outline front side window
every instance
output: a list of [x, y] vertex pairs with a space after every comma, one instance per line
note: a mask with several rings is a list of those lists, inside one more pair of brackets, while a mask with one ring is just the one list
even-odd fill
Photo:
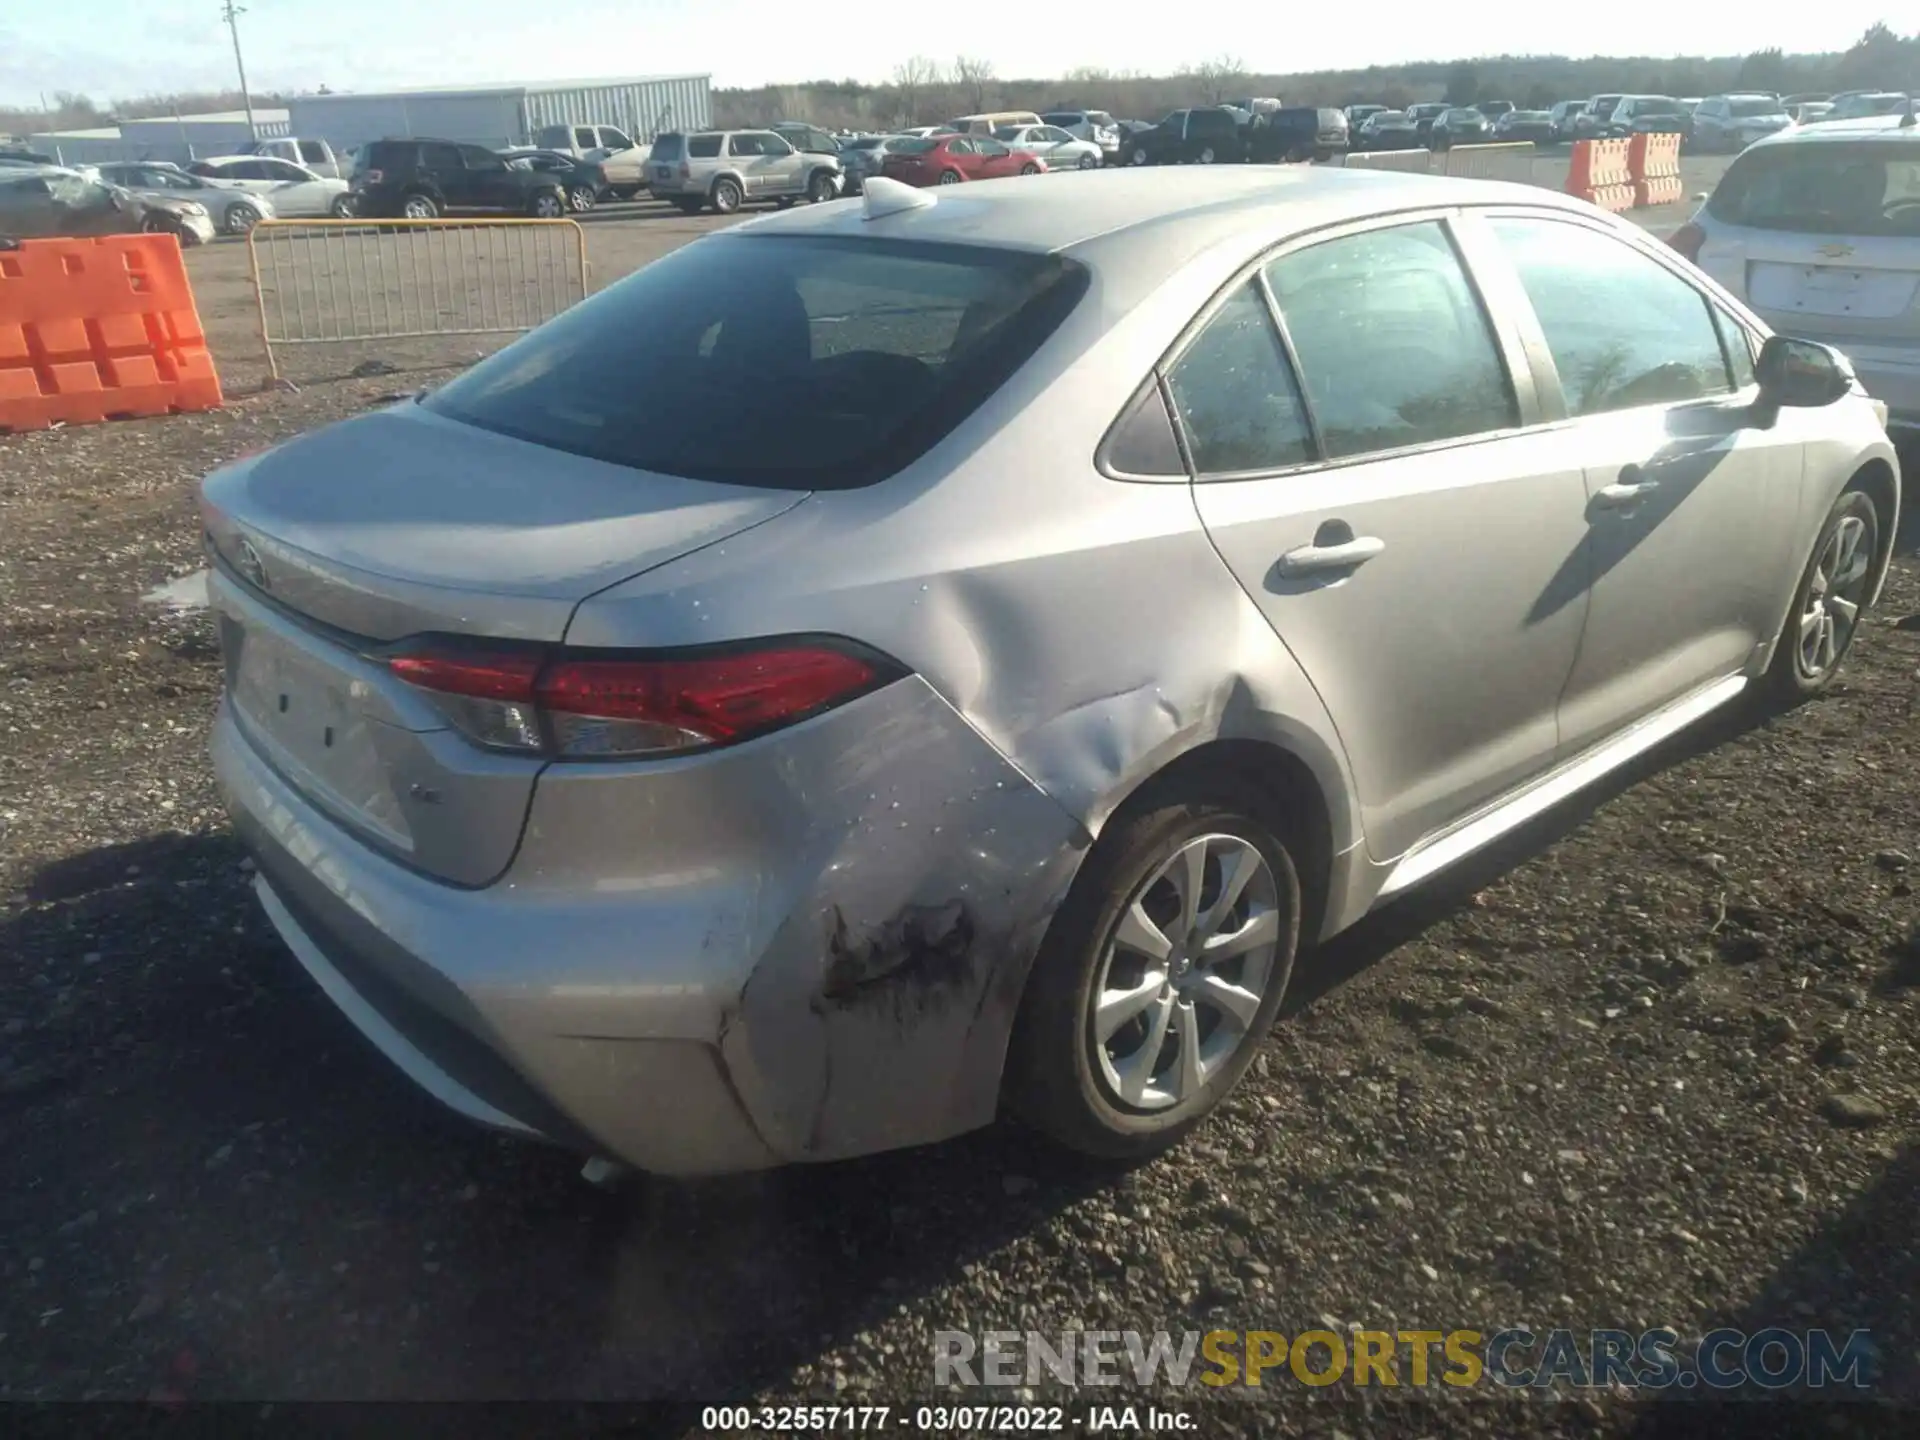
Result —
[[1253, 283], [1240, 284], [1168, 370], [1167, 379], [1197, 475], [1215, 475], [1267, 471], [1305, 463], [1315, 458], [1311, 432], [1287, 358], [1266, 301]]
[[730, 156], [743, 157], [759, 156], [764, 153], [762, 137], [756, 134], [739, 134], [729, 137], [728, 152]]
[[583, 149], [595, 148], [596, 140], [593, 130], [589, 127], [579, 127], [574, 130], [574, 142], [577, 147]]
[[632, 140], [621, 130], [611, 127], [601, 127], [599, 133], [602, 147], [616, 150], [626, 150], [635, 148]]
[[1504, 430], [1519, 423], [1516, 400], [1490, 325], [1441, 223], [1425, 222], [1357, 234], [1313, 245], [1268, 264], [1266, 274], [1293, 344], [1303, 383], [1328, 458], [1352, 456]]
[[1580, 416], [1658, 404], [1680, 403], [1726, 393], [1731, 387], [1720, 338], [1707, 298], [1686, 280], [1622, 241], [1582, 226], [1549, 220], [1495, 219], [1490, 225], [1514, 263], [1553, 356], [1570, 416]]
[[421, 403], [449, 418], [538, 444], [638, 469], [720, 482], [788, 489], [846, 488], [874, 482], [910, 462], [996, 393], [1069, 313], [1086, 289], [1086, 270], [1057, 256], [983, 247], [789, 236], [718, 236], [674, 252], [578, 305], [431, 394]]
[[499, 171], [506, 169], [504, 160], [492, 152], [478, 146], [462, 146], [460, 152], [465, 168], [472, 171]]

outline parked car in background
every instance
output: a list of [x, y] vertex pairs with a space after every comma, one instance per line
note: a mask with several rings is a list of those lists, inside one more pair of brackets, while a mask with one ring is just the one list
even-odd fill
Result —
[[1422, 148], [1424, 143], [1413, 120], [1405, 111], [1387, 109], [1374, 112], [1365, 118], [1353, 132], [1351, 148], [1361, 151], [1390, 151]]
[[245, 235], [262, 219], [273, 218], [277, 211], [266, 196], [252, 194], [234, 184], [192, 175], [176, 166], [151, 162], [110, 162], [92, 168], [102, 181], [131, 191], [143, 198], [188, 201], [204, 206], [220, 234]]
[[434, 219], [451, 210], [488, 211], [544, 218], [563, 218], [570, 209], [563, 180], [548, 172], [515, 165], [485, 147], [434, 139], [384, 139], [364, 147], [352, 186], [356, 216]]
[[792, 121], [778, 121], [767, 128], [784, 138], [796, 150], [806, 154], [838, 156], [843, 147], [839, 139], [823, 129], [808, 122]]
[[801, 151], [771, 129], [666, 133], [655, 139], [646, 171], [653, 196], [669, 201], [689, 215], [709, 206], [722, 215], [733, 213], [746, 203], [770, 200], [783, 209], [801, 199], [818, 204], [838, 197], [843, 177], [838, 156]]
[[1262, 163], [1318, 161], [1323, 162], [1345, 153], [1351, 146], [1351, 133], [1345, 112], [1335, 107], [1283, 107], [1259, 117], [1243, 134], [1247, 158]]
[[1494, 124], [1493, 140], [1498, 143], [1532, 143], [1536, 145], [1552, 145], [1557, 138], [1555, 125], [1550, 112], [1542, 110], [1514, 110], [1502, 115]]
[[1043, 174], [1047, 165], [1039, 157], [1014, 150], [990, 135], [950, 134], [908, 139], [889, 147], [882, 158], [882, 176], [920, 188], [1021, 175]]
[[1444, 111], [1433, 121], [1428, 134], [1429, 145], [1437, 151], [1460, 145], [1488, 143], [1492, 137], [1492, 123], [1478, 109], [1455, 107]]
[[625, 191], [611, 185], [605, 170], [599, 162], [582, 159], [568, 153], [543, 150], [508, 149], [496, 152], [512, 167], [526, 168], [549, 175], [564, 188], [569, 208], [574, 214], [592, 211], [603, 197]]
[[1097, 169], [1104, 163], [1104, 152], [1097, 142], [1076, 137], [1064, 130], [1050, 125], [1003, 127], [995, 132], [995, 138], [1017, 152], [1035, 156], [1044, 161], [1048, 170]]
[[1835, 98], [1830, 109], [1822, 119], [1826, 121], [1850, 120], [1885, 115], [1898, 115], [1910, 103], [1907, 93], [1890, 91], [1873, 91], [1852, 93]]
[[1782, 102], [1787, 112], [1796, 125], [1814, 124], [1829, 117], [1834, 108], [1833, 103], [1828, 101], [1809, 101], [1797, 103]]
[[1622, 138], [1637, 133], [1686, 133], [1688, 126], [1678, 101], [1672, 97], [1649, 95], [1630, 95], [1622, 97], [1603, 127], [1604, 136], [1611, 138]]
[[0, 166], [25, 166], [63, 168], [55, 157], [22, 148], [8, 147], [0, 147]]
[[336, 153], [328, 141], [315, 137], [278, 137], [251, 141], [238, 147], [237, 154], [278, 159], [299, 165], [315, 174], [325, 178], [350, 179], [350, 162]]
[[1567, 143], [1577, 138], [1579, 116], [1585, 109], [1587, 102], [1579, 100], [1564, 100], [1555, 103], [1548, 112], [1553, 128], [1553, 139], [1555, 143]]
[[1409, 107], [1406, 112], [1408, 116], [1414, 123], [1420, 140], [1423, 145], [1428, 143], [1434, 123], [1451, 107], [1442, 102], [1422, 102]]
[[1593, 96], [1574, 116], [1572, 139], [1604, 138], [1612, 114], [1624, 96], [1615, 92]]
[[1831, 93], [1807, 92], [1784, 95], [1781, 99], [1783, 106], [1790, 108], [1795, 106], [1812, 103], [1831, 103], [1835, 97]]
[[[1339, 934], [1605, 779], [1624, 785], [1654, 746], [1762, 694], [1781, 708], [1831, 689], [1858, 634], [1892, 670], [1912, 654], [1864, 623], [1884, 586], [1901, 489], [1893, 447], [1839, 355], [1779, 336], [1638, 227], [1546, 189], [1310, 170], [1283, 188], [1255, 169], [984, 184], [966, 203], [774, 217], [676, 249], [411, 403], [382, 406], [221, 468], [199, 487], [210, 599], [229, 667], [210, 739], [212, 769], [268, 921], [350, 1024], [441, 1102], [491, 1125], [661, 1174], [719, 1174], [940, 1141], [1014, 1113], [1074, 1152], [1135, 1161], [1178, 1144], [1221, 1107], [1267, 1046], [1301, 949]], [[280, 1035], [285, 1077], [308, 1074], [337, 1032], [303, 1024]], [[1376, 1057], [1337, 1053], [1330, 1026], [1313, 1035], [1317, 1071]], [[1817, 806], [1839, 777], [1802, 775]]]
[[843, 171], [845, 187], [849, 194], [858, 192], [867, 179], [882, 173], [884, 156], [896, 144], [915, 137], [901, 133], [897, 135], [863, 136], [844, 142], [838, 157]]
[[1222, 102], [1227, 106], [1250, 116], [1263, 115], [1282, 108], [1282, 103], [1278, 98], [1268, 97], [1239, 97]]
[[1920, 439], [1920, 128], [1893, 117], [1874, 117], [1792, 130], [1755, 141], [1728, 168], [1702, 208], [1669, 242], [1753, 308], [1777, 331], [1831, 344], [1848, 354], [1866, 389], [1888, 405], [1893, 427]]
[[135, 233], [172, 233], [187, 247], [211, 242], [217, 232], [207, 209], [196, 201], [141, 195], [63, 166], [10, 165], [0, 167], [0, 237], [19, 239], [96, 236]]
[[1505, 100], [1482, 100], [1470, 107], [1485, 116], [1491, 125], [1496, 124], [1501, 117], [1514, 112], [1517, 108], [1514, 102]]
[[1372, 115], [1389, 111], [1393, 108], [1383, 104], [1371, 103], [1360, 103], [1346, 106], [1344, 110], [1349, 122], [1350, 131], [1356, 131], [1361, 124]]
[[1756, 94], [1734, 94], [1708, 97], [1695, 110], [1692, 121], [1691, 148], [1704, 153], [1735, 153], [1759, 139], [1785, 129], [1793, 123], [1778, 100]]
[[617, 126], [593, 122], [571, 122], [545, 126], [536, 131], [532, 148], [570, 156], [599, 166], [609, 191], [622, 198], [631, 198], [643, 188], [647, 148], [637, 145], [624, 129]]
[[190, 172], [264, 198], [277, 218], [350, 217], [353, 211], [348, 181], [318, 175], [293, 162], [271, 157], [242, 155], [211, 158], [191, 165]]
[[950, 121], [949, 125], [954, 133], [989, 136], [1002, 126], [1016, 126], [1037, 125], [1043, 123], [1039, 115], [1030, 111], [1005, 111], [962, 116]]
[[1103, 163], [1117, 163], [1121, 144], [1121, 133], [1118, 123], [1110, 113], [1099, 110], [1060, 110], [1043, 113], [1040, 122], [1063, 130], [1076, 138], [1094, 142], [1101, 150]]
[[1229, 163], [1245, 159], [1247, 146], [1232, 112], [1218, 108], [1176, 109], [1154, 126], [1131, 135], [1128, 162], [1134, 165], [1185, 163]]

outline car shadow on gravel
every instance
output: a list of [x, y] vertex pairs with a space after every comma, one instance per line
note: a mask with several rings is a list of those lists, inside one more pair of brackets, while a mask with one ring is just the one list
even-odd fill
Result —
[[[0, 1387], [11, 1395], [284, 1399], [564, 1399], [668, 1402], [648, 1426], [688, 1427], [698, 1415], [679, 1406], [776, 1384], [834, 1386], [831, 1375], [795, 1377], [827, 1348], [850, 1345], [902, 1305], [934, 1295], [976, 1261], [1069, 1248], [1048, 1222], [1088, 1194], [1124, 1205], [1129, 1171], [1068, 1161], [1010, 1125], [929, 1149], [700, 1183], [639, 1179], [608, 1192], [580, 1179], [580, 1157], [476, 1130], [423, 1096], [351, 1029], [272, 934], [253, 898], [242, 852], [227, 834], [170, 834], [45, 864], [0, 908], [0, 1015], [0, 1137], [11, 1179], [0, 1191], [0, 1228], [11, 1240], [0, 1309]], [[924, 1352], [879, 1358], [915, 1393], [931, 1383]], [[1088, 1283], [1124, 1285], [1123, 1260], [1094, 1250]], [[1021, 1315], [954, 1315], [953, 1326], [1021, 1323]]]

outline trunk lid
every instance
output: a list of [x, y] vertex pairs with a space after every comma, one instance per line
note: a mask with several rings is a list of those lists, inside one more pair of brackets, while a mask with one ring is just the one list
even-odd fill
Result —
[[1702, 245], [1699, 263], [1712, 276], [1741, 296], [1775, 328], [1790, 334], [1806, 333], [1865, 339], [1913, 339], [1920, 334], [1920, 239], [1802, 233], [1754, 228], [1714, 226]]
[[410, 406], [352, 419], [215, 474], [202, 485], [202, 515], [217, 563], [208, 591], [220, 625], [228, 705], [250, 743], [300, 796], [371, 845], [426, 873], [465, 886], [487, 885], [511, 863], [543, 758], [482, 750], [461, 737], [427, 696], [391, 675], [378, 652], [384, 643], [431, 632], [558, 643], [578, 602], [598, 590], [773, 518], [801, 503], [807, 494], [673, 478], [576, 456], [486, 432]]

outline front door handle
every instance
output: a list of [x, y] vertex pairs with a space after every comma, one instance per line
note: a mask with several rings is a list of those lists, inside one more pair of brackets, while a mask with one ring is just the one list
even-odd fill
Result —
[[1331, 545], [1309, 544], [1284, 553], [1278, 562], [1282, 577], [1290, 578], [1336, 570], [1349, 570], [1362, 564], [1385, 551], [1385, 542], [1377, 537], [1361, 536]]

